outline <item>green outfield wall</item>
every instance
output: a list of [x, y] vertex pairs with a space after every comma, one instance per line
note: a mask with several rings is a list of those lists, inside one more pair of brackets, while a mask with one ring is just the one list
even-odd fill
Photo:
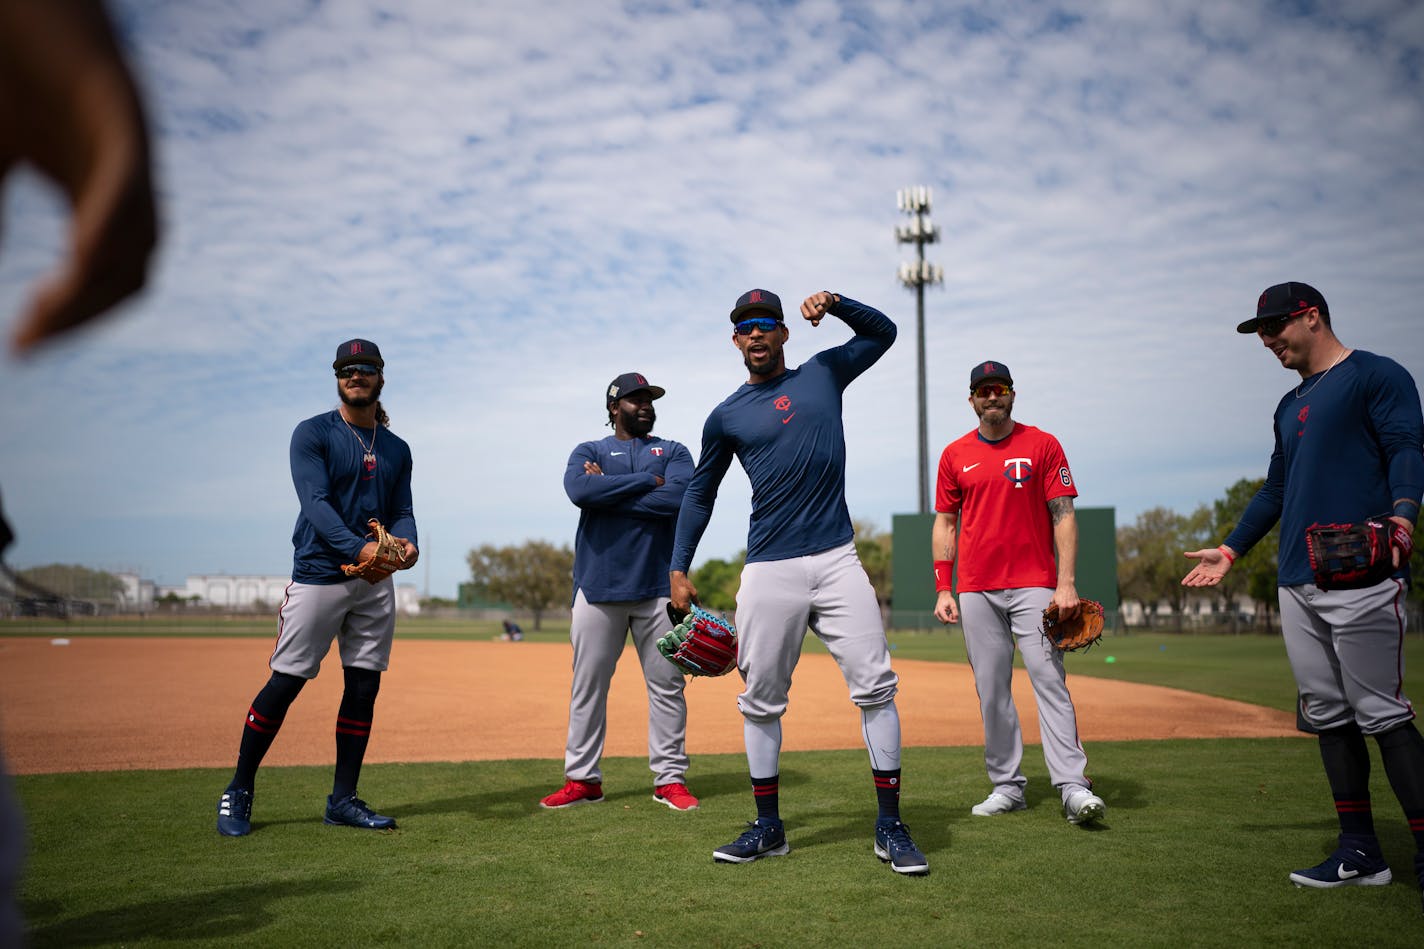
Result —
[[[893, 551], [892, 576], [893, 590], [889, 624], [895, 629], [924, 629], [940, 627], [933, 615], [935, 596], [931, 550], [932, 514], [897, 514], [892, 517]], [[1075, 510], [1080, 533], [1077, 569], [1078, 595], [1102, 601], [1107, 614], [1109, 629], [1120, 626], [1115, 535], [1115, 509], [1110, 507], [1080, 507]]]

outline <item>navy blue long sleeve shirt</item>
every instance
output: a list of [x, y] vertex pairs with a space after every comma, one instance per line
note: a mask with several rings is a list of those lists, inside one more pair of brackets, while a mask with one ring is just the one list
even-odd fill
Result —
[[758, 384], [745, 383], [712, 411], [704, 425], [701, 455], [680, 512], [670, 570], [686, 572], [709, 522], [719, 486], [734, 456], [741, 462], [752, 486], [752, 510], [749, 521], [746, 563], [777, 560], [821, 552], [851, 541], [853, 530], [845, 499], [845, 444], [842, 414], [844, 389], [888, 350], [896, 338], [896, 325], [879, 310], [842, 296], [829, 312], [846, 323], [856, 334], [842, 345], [822, 351], [797, 368]]
[[[293, 433], [290, 446], [291, 473], [300, 507], [292, 537], [294, 548], [293, 581], [309, 584], [335, 584], [347, 580], [340, 566], [356, 562], [368, 539], [368, 519], [377, 518], [394, 536], [406, 538], [418, 547], [411, 488], [412, 458], [408, 444], [384, 426], [377, 431], [356, 426], [348, 427], [336, 409], [299, 422]], [[363, 444], [370, 446], [374, 437], [375, 465], [365, 463]]]
[[[653, 436], [624, 440], [611, 435], [600, 440], [581, 443], [570, 454], [564, 477], [565, 492], [581, 512], [575, 542], [574, 591], [582, 590], [590, 603], [633, 601], [669, 595], [668, 566], [677, 514], [694, 467], [689, 449], [679, 443]], [[585, 462], [595, 462], [604, 473], [596, 476], [584, 473]], [[665, 479], [660, 487], [655, 477]]]
[[[1274, 446], [1265, 481], [1224, 543], [1243, 555], [1279, 520], [1281, 525], [1278, 574], [1279, 586], [1294, 586], [1313, 582], [1304, 533], [1313, 524], [1356, 523], [1370, 517], [1390, 514], [1397, 499], [1419, 501], [1424, 493], [1424, 424], [1417, 386], [1407, 370], [1391, 359], [1357, 349], [1332, 369], [1309, 377], [1284, 395], [1274, 413]], [[1397, 575], [1407, 578], [1407, 565]]]

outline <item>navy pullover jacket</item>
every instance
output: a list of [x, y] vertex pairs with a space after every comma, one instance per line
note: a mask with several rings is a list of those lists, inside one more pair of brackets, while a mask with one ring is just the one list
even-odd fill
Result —
[[[590, 603], [634, 601], [670, 595], [668, 568], [676, 517], [694, 466], [689, 450], [679, 443], [653, 436], [624, 440], [612, 436], [579, 444], [570, 456], [564, 477], [565, 492], [580, 511], [575, 544], [574, 591], [582, 590]], [[588, 475], [583, 469], [586, 461], [597, 463], [604, 474]], [[661, 476], [665, 483], [658, 487], [654, 476]]]

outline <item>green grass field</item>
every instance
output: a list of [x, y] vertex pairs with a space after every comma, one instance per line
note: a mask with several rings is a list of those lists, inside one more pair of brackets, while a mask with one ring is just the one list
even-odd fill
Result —
[[329, 768], [271, 769], [260, 776], [252, 836], [229, 840], [213, 832], [213, 806], [228, 774], [214, 771], [37, 776], [21, 780], [34, 843], [23, 899], [35, 946], [160, 945], [244, 946], [461, 945], [853, 946], [1040, 945], [1082, 946], [1415, 945], [1424, 922], [1408, 868], [1412, 846], [1386, 789], [1379, 789], [1382, 842], [1399, 878], [1394, 886], [1344, 891], [1301, 891], [1286, 881], [1289, 870], [1316, 862], [1334, 847], [1335, 826], [1312, 742], [1276, 740], [1099, 743], [1090, 749], [1095, 777], [1110, 810], [1101, 829], [1074, 828], [1063, 821], [1037, 755], [1029, 755], [1030, 810], [991, 820], [968, 816], [986, 789], [976, 749], [906, 749], [904, 815], [933, 865], [928, 878], [898, 877], [871, 854], [873, 795], [863, 751], [787, 754], [781, 778], [791, 854], [742, 866], [715, 865], [710, 851], [737, 835], [752, 809], [741, 755], [700, 758], [690, 777], [704, 804], [698, 812], [677, 814], [651, 801], [645, 761], [606, 761], [608, 801], [563, 812], [542, 812], [535, 803], [558, 775], [550, 761], [368, 767], [362, 794], [401, 821], [400, 830], [383, 834], [323, 826], [320, 819]]
[[[785, 754], [781, 801], [792, 854], [743, 866], [715, 865], [710, 851], [733, 838], [753, 812], [742, 755], [698, 756], [688, 780], [704, 803], [698, 812], [677, 814], [652, 801], [645, 759], [606, 759], [606, 803], [559, 812], [541, 811], [536, 801], [559, 781], [559, 761], [367, 766], [361, 794], [402, 826], [386, 834], [327, 827], [320, 821], [330, 768], [269, 768], [260, 774], [251, 837], [224, 839], [213, 830], [214, 806], [229, 772], [210, 770], [27, 776], [17, 779], [33, 839], [21, 896], [35, 946], [640, 945], [670, 946], [1017, 945], [1098, 946], [1419, 945], [1424, 925], [1411, 866], [1412, 842], [1376, 757], [1372, 784], [1381, 839], [1396, 876], [1393, 886], [1326, 891], [1296, 889], [1288, 871], [1315, 863], [1333, 849], [1336, 826], [1314, 742], [1305, 739], [1096, 742], [1088, 747], [1093, 777], [1109, 808], [1101, 828], [1074, 828], [1063, 820], [1037, 748], [1028, 750], [1029, 810], [996, 819], [971, 818], [967, 809], [988, 791], [978, 748], [906, 748], [903, 812], [933, 867], [928, 878], [897, 877], [870, 852], [874, 797], [864, 750]], [[1275, 637], [1117, 636], [1098, 649], [1070, 657], [1070, 672], [1170, 685], [1290, 709], [1293, 697], [1282, 648]], [[896, 658], [960, 661], [963, 644], [955, 634], [891, 634]], [[431, 628], [431, 636], [489, 638], [491, 629]], [[1416, 683], [1424, 640], [1408, 642]], [[479, 727], [479, 696], [469, 697], [470, 727]], [[567, 629], [551, 626], [535, 638], [562, 641]], [[269, 636], [271, 623], [254, 621], [246, 634]]]

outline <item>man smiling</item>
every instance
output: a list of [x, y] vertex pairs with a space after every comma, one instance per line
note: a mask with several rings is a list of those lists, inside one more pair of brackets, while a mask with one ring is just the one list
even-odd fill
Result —
[[[965, 646], [979, 697], [985, 737], [985, 764], [993, 788], [985, 800], [971, 809], [972, 815], [989, 817], [1024, 809], [1023, 739], [1011, 688], [1015, 648], [1020, 652], [1037, 700], [1044, 757], [1068, 822], [1086, 825], [1105, 814], [1105, 802], [1092, 792], [1061, 652], [1041, 635], [1043, 610], [1052, 602], [1066, 618], [1081, 609], [1074, 581], [1078, 536], [1073, 501], [1077, 490], [1061, 446], [1051, 433], [1013, 421], [1014, 393], [1012, 374], [1002, 362], [984, 361], [971, 370], [969, 404], [980, 420], [978, 426], [945, 448], [939, 464], [932, 546], [937, 593], [935, 616], [945, 623], [958, 622], [962, 603]], [[957, 557], [959, 604], [952, 585]]]
[[378, 544], [366, 538], [370, 518], [385, 524], [403, 549], [403, 570], [415, 565], [418, 555], [411, 489], [412, 459], [408, 444], [389, 430], [389, 419], [381, 403], [385, 364], [376, 344], [355, 338], [340, 345], [333, 363], [340, 406], [297, 424], [290, 445], [291, 473], [300, 508], [292, 536], [294, 559], [292, 579], [280, 608], [277, 643], [269, 662], [273, 674], [252, 702], [245, 717], [236, 770], [218, 805], [217, 831], [229, 837], [249, 834], [256, 774], [289, 709], [308, 680], [315, 678], [334, 639], [338, 644], [345, 686], [335, 724], [336, 760], [332, 794], [327, 799], [324, 823], [373, 830], [394, 829], [395, 819], [377, 814], [357, 794], [357, 785], [370, 734], [382, 672], [388, 667], [395, 626], [395, 588], [389, 577], [377, 583], [346, 575], [341, 567], [371, 558]]
[[[1329, 307], [1320, 290], [1293, 280], [1267, 288], [1258, 299], [1255, 317], [1239, 323], [1238, 333], [1256, 335], [1282, 366], [1300, 377], [1277, 403], [1274, 418], [1274, 445], [1264, 483], [1220, 547], [1185, 553], [1197, 562], [1181, 582], [1188, 587], [1216, 587], [1236, 562], [1279, 521], [1278, 590], [1283, 640], [1298, 689], [1298, 726], [1316, 736], [1339, 822], [1338, 847], [1320, 864], [1292, 872], [1288, 878], [1298, 886], [1317, 888], [1389, 884], [1393, 876], [1375, 832], [1369, 785], [1371, 762], [1366, 736], [1375, 738], [1385, 771], [1415, 839], [1414, 877], [1424, 888], [1424, 741], [1414, 724], [1415, 711], [1403, 691], [1405, 621], [1412, 536], [1424, 490], [1424, 423], [1417, 386], [1407, 370], [1389, 358], [1348, 347], [1334, 334]], [[1368, 522], [1388, 531], [1389, 540], [1379, 546], [1381, 573], [1338, 583], [1319, 573], [1306, 536], [1312, 527], [1340, 528]]]

